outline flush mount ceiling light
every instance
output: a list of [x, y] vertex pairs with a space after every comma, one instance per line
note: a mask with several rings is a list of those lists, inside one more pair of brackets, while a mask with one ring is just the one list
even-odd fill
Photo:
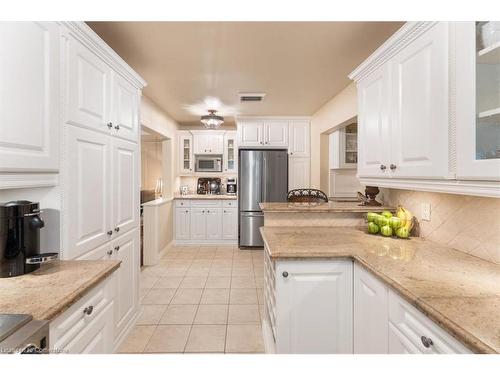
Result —
[[201, 121], [207, 129], [216, 129], [220, 127], [224, 121], [224, 117], [214, 114], [218, 111], [214, 110], [208, 110], [209, 114], [201, 116]]

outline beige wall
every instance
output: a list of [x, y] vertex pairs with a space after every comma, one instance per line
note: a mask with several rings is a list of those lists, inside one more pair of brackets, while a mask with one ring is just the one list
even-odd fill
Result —
[[[395, 206], [400, 204], [412, 211], [419, 223], [417, 230], [421, 237], [446, 245], [461, 251], [500, 264], [500, 199], [437, 193], [411, 191], [391, 189], [384, 189], [384, 196], [387, 203]], [[431, 221], [425, 221], [421, 220], [421, 203], [431, 203]]]
[[357, 115], [357, 92], [355, 83], [352, 83], [328, 102], [315, 113], [313, 115], [311, 119], [311, 186], [328, 192], [328, 178], [329, 174], [328, 157], [328, 134], [335, 130]]
[[163, 157], [162, 142], [156, 141], [141, 141], [141, 189], [146, 189], [150, 190], [156, 188], [156, 183], [158, 178], [164, 178], [163, 173]]
[[179, 183], [178, 174], [177, 132], [179, 126], [171, 117], [148, 98], [143, 95], [141, 102], [141, 124], [169, 139], [163, 142], [162, 149], [164, 189], [164, 196], [171, 196], [173, 192], [178, 190]]

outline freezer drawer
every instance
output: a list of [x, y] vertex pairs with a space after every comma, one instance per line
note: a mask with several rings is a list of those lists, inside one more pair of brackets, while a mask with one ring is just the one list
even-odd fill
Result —
[[264, 216], [262, 212], [240, 212], [239, 239], [239, 246], [263, 247], [264, 245], [261, 234], [259, 228], [264, 226]]

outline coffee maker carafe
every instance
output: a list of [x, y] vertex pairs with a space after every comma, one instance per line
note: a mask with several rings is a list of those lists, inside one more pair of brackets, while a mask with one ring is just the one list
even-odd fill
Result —
[[40, 268], [40, 264], [48, 262], [57, 258], [58, 253], [50, 253], [40, 254], [40, 229], [44, 227], [44, 222], [40, 216], [39, 204], [35, 202], [25, 201], [14, 201], [3, 204], [0, 204], [0, 278], [12, 277], [21, 275], [32, 272]]

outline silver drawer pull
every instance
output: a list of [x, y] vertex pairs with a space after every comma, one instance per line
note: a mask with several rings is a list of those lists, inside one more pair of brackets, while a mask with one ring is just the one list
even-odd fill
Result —
[[91, 315], [93, 311], [94, 307], [92, 305], [88, 305], [90, 306], [85, 307], [83, 311], [83, 313], [87, 315]]
[[114, 250], [117, 251], [121, 250], [120, 249], [120, 246], [115, 246]]
[[433, 345], [433, 343], [432, 339], [425, 336], [421, 336], [421, 341], [424, 347], [427, 348], [428, 348]]

